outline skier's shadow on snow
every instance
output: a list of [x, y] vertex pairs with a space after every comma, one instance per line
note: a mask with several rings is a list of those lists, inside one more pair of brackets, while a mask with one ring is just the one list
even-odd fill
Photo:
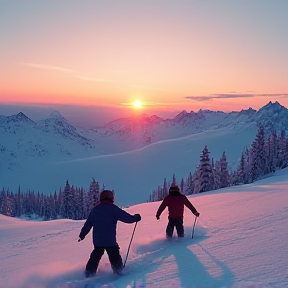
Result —
[[[170, 260], [176, 262], [176, 266], [175, 271], [169, 269], [166, 275], [162, 275], [166, 279], [178, 277], [180, 281], [180, 287], [194, 287], [200, 285], [213, 285], [213, 287], [219, 287], [223, 285], [232, 285], [234, 277], [232, 273], [225, 264], [212, 255], [199, 244], [200, 242], [209, 237], [203, 236], [192, 239], [188, 236], [182, 239], [174, 238], [170, 240], [162, 239], [153, 241], [148, 244], [136, 247], [139, 258], [134, 258], [131, 263], [133, 274], [137, 280], [146, 280], [146, 275], [157, 271], [163, 261], [173, 256], [175, 260]], [[207, 271], [211, 268], [217, 271], [217, 276], [213, 276]], [[209, 267], [205, 267], [200, 260], [201, 258], [205, 263], [209, 263]], [[195, 255], [192, 250], [197, 252], [198, 256]], [[174, 267], [168, 264], [168, 267]], [[146, 283], [152, 285], [154, 283]]]

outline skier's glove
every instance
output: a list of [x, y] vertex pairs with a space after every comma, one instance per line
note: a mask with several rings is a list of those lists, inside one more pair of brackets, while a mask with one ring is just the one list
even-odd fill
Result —
[[200, 215], [200, 213], [198, 212], [194, 215], [197, 217], [201, 216]]
[[142, 221], [141, 220], [141, 215], [139, 214], [135, 214], [134, 217], [136, 218], [136, 222]]
[[160, 218], [160, 216], [156, 215], [156, 219], [159, 220]]
[[80, 242], [80, 241], [84, 240], [85, 236], [84, 235], [80, 233], [79, 236], [78, 242]]

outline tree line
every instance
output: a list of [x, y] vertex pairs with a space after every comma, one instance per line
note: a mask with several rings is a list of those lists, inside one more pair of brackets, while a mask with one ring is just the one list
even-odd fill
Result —
[[236, 171], [229, 171], [227, 158], [224, 150], [220, 159], [215, 162], [214, 159], [209, 156], [210, 153], [206, 145], [200, 155], [200, 162], [193, 173], [189, 173], [188, 177], [177, 182], [175, 174], [173, 174], [171, 183], [164, 177], [163, 185], [154, 190], [150, 195], [149, 200], [150, 202], [162, 200], [166, 196], [169, 194], [169, 185], [178, 183], [181, 193], [188, 195], [214, 190], [231, 186], [246, 184], [251, 183], [270, 173], [274, 172], [279, 169], [285, 169], [288, 165], [288, 140], [283, 130], [278, 136], [275, 131], [265, 136], [265, 131], [263, 126], [260, 126], [250, 148], [246, 147], [243, 151]]
[[[237, 169], [234, 171], [229, 171], [227, 158], [224, 150], [220, 159], [216, 161], [209, 156], [210, 153], [206, 145], [200, 155], [200, 162], [193, 173], [189, 173], [186, 179], [182, 179], [178, 182], [174, 173], [170, 184], [164, 177], [163, 185], [154, 190], [149, 196], [148, 201], [158, 201], [163, 199], [168, 194], [171, 183], [178, 184], [182, 193], [187, 195], [209, 191], [231, 186], [251, 183], [265, 175], [288, 166], [288, 139], [283, 132], [279, 135], [275, 132], [265, 136], [264, 128], [260, 126], [253, 142], [250, 148], [246, 147], [242, 153]], [[104, 184], [101, 190], [99, 184], [93, 177], [89, 187], [86, 191], [83, 187], [77, 187], [70, 185], [67, 179], [64, 189], [60, 188], [58, 193], [47, 194], [31, 191], [21, 192], [20, 185], [16, 193], [3, 188], [0, 194], [0, 213], [8, 216], [15, 217], [25, 216], [29, 218], [36, 217], [45, 220], [60, 219], [65, 218], [78, 220], [87, 218], [91, 210], [98, 201], [100, 193], [105, 189]]]
[[19, 186], [17, 193], [14, 193], [8, 190], [3, 189], [0, 196], [0, 213], [12, 217], [19, 217], [24, 216], [28, 218], [41, 218], [44, 220], [60, 219], [64, 218], [78, 220], [87, 218], [91, 210], [99, 200], [100, 192], [106, 188], [104, 187], [100, 190], [99, 184], [93, 177], [88, 191], [85, 191], [83, 187], [79, 188], [69, 184], [68, 179], [63, 190], [60, 188], [59, 193], [55, 192], [51, 195], [38, 192], [30, 191], [22, 193]]

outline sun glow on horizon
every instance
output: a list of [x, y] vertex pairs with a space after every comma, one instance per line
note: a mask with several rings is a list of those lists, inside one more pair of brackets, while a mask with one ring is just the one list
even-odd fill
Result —
[[142, 101], [138, 100], [135, 100], [132, 104], [133, 104], [133, 106], [135, 109], [139, 109], [143, 108], [143, 104]]

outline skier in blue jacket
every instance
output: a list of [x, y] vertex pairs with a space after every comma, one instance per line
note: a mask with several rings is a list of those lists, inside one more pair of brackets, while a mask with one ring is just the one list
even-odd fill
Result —
[[114, 195], [112, 191], [108, 190], [104, 190], [100, 195], [100, 202], [96, 204], [90, 213], [80, 232], [78, 242], [84, 239], [93, 226], [93, 240], [94, 248], [86, 265], [85, 274], [88, 277], [95, 275], [101, 258], [105, 250], [106, 250], [114, 273], [119, 274], [122, 272], [123, 266], [123, 262], [119, 251], [119, 247], [116, 240], [116, 230], [117, 220], [126, 223], [133, 223], [141, 220], [140, 214], [131, 215], [114, 204]]

